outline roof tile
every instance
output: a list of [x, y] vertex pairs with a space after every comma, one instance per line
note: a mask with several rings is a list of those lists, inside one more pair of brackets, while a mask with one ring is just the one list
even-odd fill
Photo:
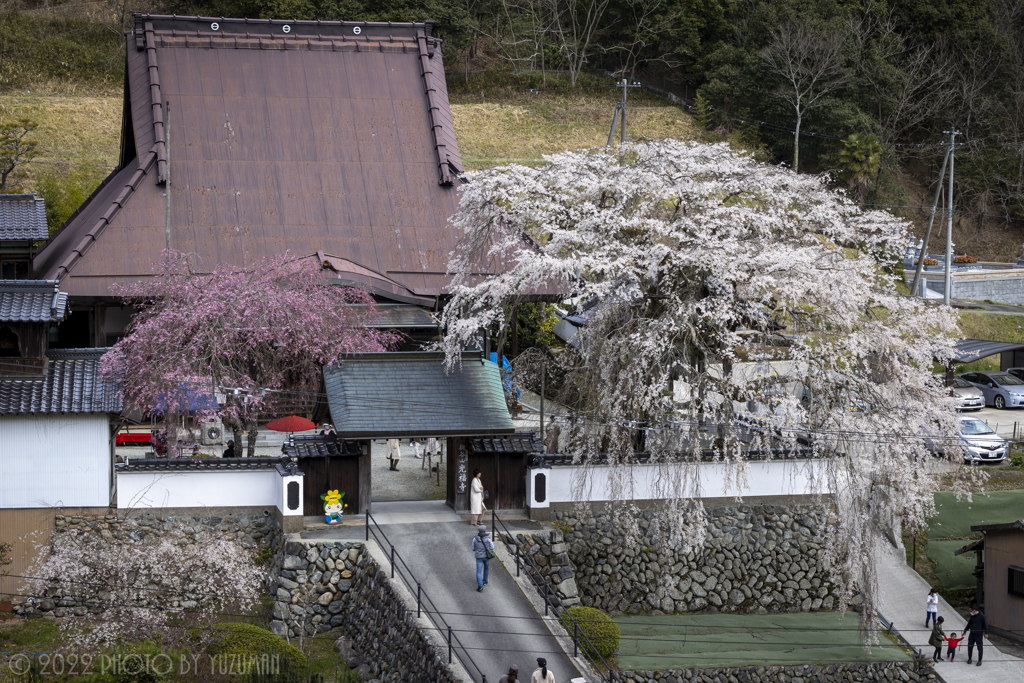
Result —
[[67, 312], [67, 294], [59, 291], [59, 282], [55, 280], [0, 280], [0, 321], [33, 322], [46, 322], [63, 320]]
[[53, 350], [49, 352], [49, 360], [44, 377], [20, 378], [0, 378], [0, 414], [95, 413], [120, 412], [123, 404], [121, 388], [117, 379], [100, 374], [101, 358], [109, 349], [87, 349]]
[[45, 240], [48, 236], [44, 200], [38, 197], [34, 194], [0, 194], [0, 240]]

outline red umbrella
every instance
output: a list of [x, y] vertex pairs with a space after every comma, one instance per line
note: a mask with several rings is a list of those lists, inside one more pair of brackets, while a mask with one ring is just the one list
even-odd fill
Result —
[[295, 415], [291, 415], [273, 421], [266, 425], [266, 429], [282, 432], [293, 432], [306, 431], [315, 429], [317, 425], [309, 419]]

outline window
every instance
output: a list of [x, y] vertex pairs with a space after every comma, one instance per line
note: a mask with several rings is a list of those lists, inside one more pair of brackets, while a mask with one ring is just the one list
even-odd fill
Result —
[[0, 279], [11, 280], [21, 280], [28, 279], [29, 275], [29, 262], [26, 260], [4, 260], [0, 262]]
[[0, 329], [0, 357], [17, 358], [21, 356], [19, 339], [16, 333], [8, 326], [2, 326]]
[[1017, 596], [1024, 597], [1024, 568], [1022, 568], [1011, 565], [1008, 569], [1008, 594]]
[[1015, 386], [1024, 385], [1024, 381], [1014, 375], [1004, 374], [999, 375], [991, 375], [995, 382], [1002, 386]]

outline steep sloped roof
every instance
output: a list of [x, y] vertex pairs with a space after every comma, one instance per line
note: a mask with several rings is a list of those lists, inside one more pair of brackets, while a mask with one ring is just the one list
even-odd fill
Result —
[[443, 352], [353, 354], [337, 365], [324, 367], [325, 391], [338, 438], [459, 436], [513, 434], [515, 430], [505, 400], [497, 364], [485, 361], [480, 352], [465, 352], [459, 367], [446, 373]]
[[96, 349], [52, 350], [48, 353], [49, 359], [45, 375], [41, 377], [0, 379], [0, 414], [79, 413], [101, 413], [120, 412], [122, 408], [122, 392], [114, 378], [100, 374], [101, 358], [109, 349]]
[[[136, 15], [135, 29], [127, 34], [126, 81], [121, 165], [40, 252], [33, 263], [38, 276], [62, 281], [63, 289], [73, 296], [107, 296], [111, 283], [147, 276], [165, 247], [198, 254], [205, 263], [243, 265], [288, 251], [300, 255], [324, 252], [422, 297], [434, 297], [445, 288], [448, 256], [459, 238], [446, 223], [458, 205], [457, 188], [462, 167], [449, 107], [439, 40], [432, 36], [432, 24], [248, 20]], [[169, 177], [170, 201], [163, 194]]]
[[63, 320], [67, 311], [67, 294], [59, 290], [59, 282], [42, 280], [0, 280], [0, 321], [33, 322], [46, 322]]
[[48, 236], [44, 199], [38, 198], [34, 194], [0, 194], [0, 240], [46, 240]]

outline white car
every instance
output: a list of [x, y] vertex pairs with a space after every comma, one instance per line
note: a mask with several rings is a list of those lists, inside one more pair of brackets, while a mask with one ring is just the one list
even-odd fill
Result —
[[925, 443], [929, 450], [939, 454], [945, 454], [963, 449], [964, 461], [968, 463], [1000, 463], [1007, 458], [1009, 451], [1009, 443], [1001, 437], [985, 422], [975, 417], [960, 416], [958, 429], [959, 443], [955, 438], [945, 439], [935, 436], [933, 432], [926, 431]]

